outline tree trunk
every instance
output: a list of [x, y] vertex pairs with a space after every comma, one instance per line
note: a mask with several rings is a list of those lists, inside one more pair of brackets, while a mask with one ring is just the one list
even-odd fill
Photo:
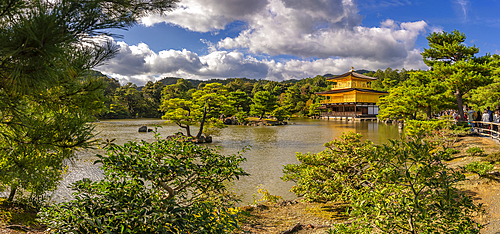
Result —
[[461, 121], [465, 121], [465, 117], [463, 109], [463, 100], [462, 95], [463, 95], [457, 88], [455, 95], [457, 99], [457, 105], [459, 117], [460, 122]]
[[207, 104], [205, 104], [204, 108], [203, 115], [202, 119], [200, 123], [200, 128], [198, 133], [196, 137], [198, 140], [201, 136], [203, 131], [204, 123], [206, 118], [207, 110]]
[[7, 201], [10, 202], [12, 202], [14, 198], [18, 186], [16, 185], [12, 185], [11, 187], [9, 196]]
[[416, 118], [416, 112], [412, 114], [410, 114], [410, 120], [415, 120]]
[[263, 117], [265, 113], [265, 111], [263, 111], [262, 114], [261, 114], [259, 119], [261, 120]]
[[183, 126], [183, 125], [178, 123], [177, 125], [182, 128], [186, 129], [187, 136], [190, 137], [191, 137], [190, 130], [190, 126], [189, 125]]
[[428, 106], [427, 107], [427, 119], [430, 120], [432, 119], [432, 110], [430, 105]]

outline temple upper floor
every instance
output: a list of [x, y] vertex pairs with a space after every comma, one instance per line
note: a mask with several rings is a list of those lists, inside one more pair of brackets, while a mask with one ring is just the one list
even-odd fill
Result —
[[372, 82], [378, 79], [375, 77], [371, 77], [357, 73], [351, 70], [347, 73], [334, 77], [328, 78], [327, 81], [333, 82], [337, 83], [332, 87], [332, 90], [345, 89], [353, 88], [364, 89], [372, 89]]

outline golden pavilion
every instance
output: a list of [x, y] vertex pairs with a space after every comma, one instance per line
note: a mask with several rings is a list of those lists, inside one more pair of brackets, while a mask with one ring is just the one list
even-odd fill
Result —
[[351, 117], [355, 118], [370, 117], [375, 117], [378, 113], [378, 106], [376, 105], [379, 100], [379, 97], [388, 94], [388, 92], [382, 91], [377, 91], [372, 89], [372, 82], [378, 79], [354, 72], [352, 68], [350, 71], [344, 74], [334, 77], [327, 78], [327, 81], [331, 82], [335, 82], [331, 90], [315, 93], [318, 95], [327, 97], [321, 102], [322, 116], [325, 117]]

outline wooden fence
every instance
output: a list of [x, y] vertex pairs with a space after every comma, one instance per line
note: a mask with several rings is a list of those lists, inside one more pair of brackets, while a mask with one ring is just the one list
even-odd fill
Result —
[[493, 138], [497, 140], [500, 140], [500, 131], [499, 133], [500, 127], [500, 123], [488, 122], [477, 121], [473, 121], [474, 125], [474, 130], [472, 130], [480, 135], [485, 136], [487, 136]]

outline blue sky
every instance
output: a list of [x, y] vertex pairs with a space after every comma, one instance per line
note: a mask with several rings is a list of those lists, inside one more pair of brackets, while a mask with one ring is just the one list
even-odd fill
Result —
[[375, 70], [390, 67], [394, 69], [426, 69], [420, 54], [427, 45], [426, 37], [430, 32], [459, 30], [467, 35], [466, 44], [479, 46], [480, 55], [499, 53], [500, 19], [497, 15], [500, 8], [500, 0], [479, 1], [453, 0], [430, 1], [390, 0], [375, 1], [329, 0], [181, 0], [177, 8], [163, 16], [155, 15], [143, 18], [140, 24], [126, 31], [121, 30], [111, 31], [124, 37], [111, 39], [120, 47], [120, 53], [106, 65], [98, 68], [103, 73], [119, 79], [122, 83], [131, 82], [141, 85], [150, 80], [154, 81], [166, 76], [201, 79], [240, 77], [275, 80], [297, 79], [330, 73], [340, 74], [349, 70], [352, 65], [357, 69]]

